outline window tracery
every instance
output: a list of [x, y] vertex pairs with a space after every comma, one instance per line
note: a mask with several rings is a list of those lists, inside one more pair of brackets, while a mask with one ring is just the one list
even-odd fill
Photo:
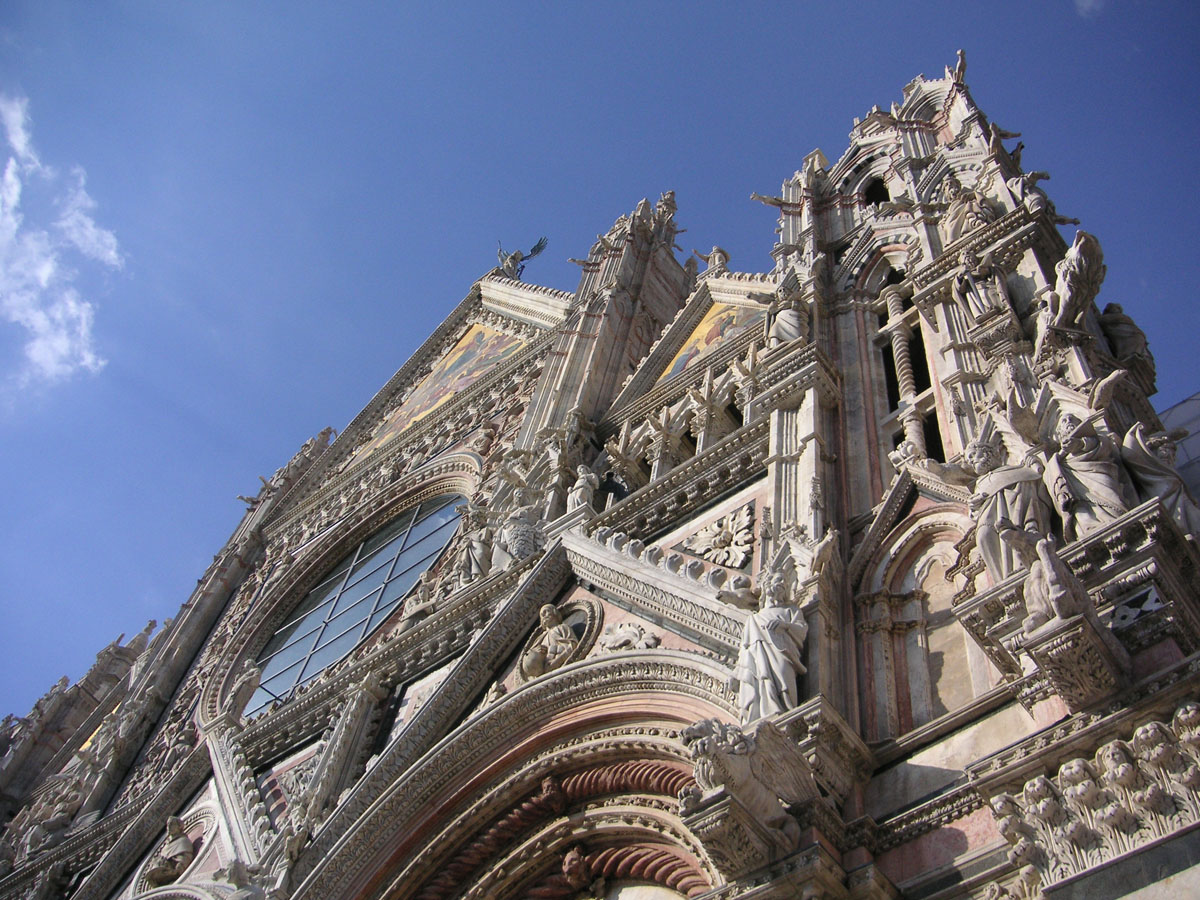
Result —
[[439, 495], [405, 511], [381, 530], [359, 544], [307, 595], [268, 641], [257, 661], [262, 670], [261, 682], [247, 705], [246, 715], [253, 715], [271, 702], [288, 698], [295, 690], [347, 655], [398, 608], [424, 573], [435, 563], [459, 528], [458, 494]]

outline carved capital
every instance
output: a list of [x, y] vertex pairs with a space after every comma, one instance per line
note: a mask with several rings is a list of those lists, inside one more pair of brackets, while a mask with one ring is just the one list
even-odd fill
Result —
[[1082, 614], [1068, 619], [1053, 621], [1042, 627], [1023, 647], [1049, 680], [1052, 687], [1074, 713], [1110, 696], [1122, 686], [1125, 680], [1124, 668], [1111, 638], [1105, 640], [1098, 625]]
[[731, 880], [740, 877], [766, 865], [792, 849], [787, 843], [778, 829], [767, 827], [739, 801], [723, 790], [698, 810], [683, 819], [684, 824], [700, 841], [718, 869]]

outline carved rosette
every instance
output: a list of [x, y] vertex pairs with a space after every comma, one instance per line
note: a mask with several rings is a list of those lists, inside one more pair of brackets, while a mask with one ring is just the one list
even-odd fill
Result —
[[743, 568], [753, 552], [754, 541], [753, 508], [747, 505], [709, 524], [683, 542], [683, 548], [715, 564], [736, 568]]

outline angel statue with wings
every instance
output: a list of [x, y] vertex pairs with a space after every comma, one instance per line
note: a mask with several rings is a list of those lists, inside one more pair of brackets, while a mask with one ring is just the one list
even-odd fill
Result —
[[515, 280], [519, 280], [525, 268], [524, 263], [540, 254], [545, 248], [547, 244], [547, 238], [542, 236], [527, 254], [519, 250], [509, 253], [504, 251], [502, 245], [498, 243], [498, 255], [499, 265], [505, 275]]
[[[731, 682], [738, 685], [738, 701], [742, 722], [750, 722], [762, 717], [791, 709], [799, 704], [798, 677], [807, 671], [801, 659], [808, 628], [803, 615], [793, 601], [798, 579], [796, 563], [790, 547], [786, 544], [775, 554], [757, 592], [758, 607], [744, 623], [737, 660]], [[733, 592], [721, 591], [720, 598], [729, 602]], [[748, 605], [748, 600], [737, 605]]]

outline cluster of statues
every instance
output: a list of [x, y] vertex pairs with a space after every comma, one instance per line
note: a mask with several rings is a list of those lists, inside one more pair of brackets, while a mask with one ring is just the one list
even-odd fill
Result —
[[469, 502], [459, 507], [466, 522], [466, 529], [456, 562], [456, 577], [458, 585], [466, 585], [494, 573], [504, 571], [537, 551], [542, 541], [540, 503], [518, 503], [496, 523], [490, 511], [484, 503]]
[[[1023, 540], [1035, 541], [1051, 533], [1054, 514], [1061, 519], [1063, 536], [1068, 542], [1083, 538], [1114, 521], [1140, 502], [1156, 496], [1186, 534], [1200, 535], [1200, 510], [1173, 465], [1178, 433], [1149, 432], [1143, 423], [1134, 423], [1119, 444], [1103, 423], [1103, 410], [1060, 411], [1050, 438], [1039, 442], [1029, 411], [1009, 403], [993, 400], [992, 422], [1018, 451], [1019, 459], [1010, 460], [1000, 440], [976, 439], [966, 446], [962, 465], [927, 464], [942, 476], [971, 487], [970, 510], [976, 528], [975, 541], [986, 569], [995, 583], [1028, 568], [1016, 546]], [[1119, 381], [1120, 372], [1105, 381]], [[1027, 538], [1007, 534], [1021, 531]]]
[[[996, 582], [1023, 568], [1011, 541], [1004, 540], [1004, 533], [1014, 529], [1036, 536], [1050, 534], [1052, 510], [1060, 516], [1066, 541], [1080, 539], [1114, 521], [1141, 499], [1157, 496], [1186, 533], [1200, 534], [1200, 512], [1170, 461], [1175, 445], [1171, 436], [1160, 432], [1149, 436], [1140, 422], [1130, 429], [1119, 451], [1113, 439], [1092, 421], [1067, 413], [1060, 418], [1051, 447], [1015, 463], [1006, 463], [998, 446], [987, 441], [975, 440], [966, 448], [964, 469], [974, 476], [970, 509], [976, 525], [976, 543], [985, 567]], [[1122, 475], [1122, 461], [1130, 479]]]

